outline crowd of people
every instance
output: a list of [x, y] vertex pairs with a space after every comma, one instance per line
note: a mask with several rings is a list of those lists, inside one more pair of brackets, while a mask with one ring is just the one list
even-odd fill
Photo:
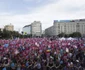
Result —
[[0, 70], [85, 70], [85, 40], [83, 39], [66, 40], [58, 40], [60, 39], [51, 40], [48, 38], [28, 38], [26, 39], [21, 39], [5, 40], [0, 40]]

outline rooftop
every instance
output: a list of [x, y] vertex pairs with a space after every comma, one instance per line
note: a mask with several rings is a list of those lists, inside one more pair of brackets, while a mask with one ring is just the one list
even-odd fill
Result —
[[25, 25], [23, 28], [31, 26], [32, 25]]
[[74, 20], [54, 20], [54, 22], [72, 22], [81, 21], [85, 21], [85, 19], [76, 19]]

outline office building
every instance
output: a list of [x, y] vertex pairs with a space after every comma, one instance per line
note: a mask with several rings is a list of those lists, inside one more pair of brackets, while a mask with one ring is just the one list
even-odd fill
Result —
[[74, 32], [80, 32], [82, 34], [80, 35], [85, 35], [85, 19], [79, 19], [77, 20], [63, 20], [57, 21], [59, 20], [54, 20], [54, 22], [53, 26], [50, 27], [45, 30], [45, 34], [51, 36], [55, 35], [59, 35], [61, 33], [70, 34]]
[[23, 27], [23, 34], [29, 34], [27, 35], [32, 34], [31, 29], [31, 25], [27, 25]]
[[24, 26], [23, 29], [23, 33], [32, 34], [32, 36], [41, 36], [42, 32], [42, 28], [41, 23], [40, 21], [35, 21], [29, 25]]
[[31, 24], [32, 28], [32, 35], [35, 36], [41, 36], [42, 32], [41, 22], [39, 21], [35, 21]]

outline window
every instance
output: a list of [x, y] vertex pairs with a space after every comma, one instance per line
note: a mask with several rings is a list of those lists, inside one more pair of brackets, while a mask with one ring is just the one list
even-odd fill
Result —
[[80, 30], [80, 28], [79, 30], [80, 26], [78, 22], [76, 26], [76, 31], [79, 32]]

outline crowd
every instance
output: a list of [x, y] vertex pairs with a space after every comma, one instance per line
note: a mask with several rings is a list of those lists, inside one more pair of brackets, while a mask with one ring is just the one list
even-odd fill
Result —
[[21, 39], [5, 40], [0, 40], [0, 70], [85, 70], [85, 40], [83, 39], [66, 40], [57, 40], [59, 39], [52, 40], [45, 38], [28, 38], [26, 39]]

